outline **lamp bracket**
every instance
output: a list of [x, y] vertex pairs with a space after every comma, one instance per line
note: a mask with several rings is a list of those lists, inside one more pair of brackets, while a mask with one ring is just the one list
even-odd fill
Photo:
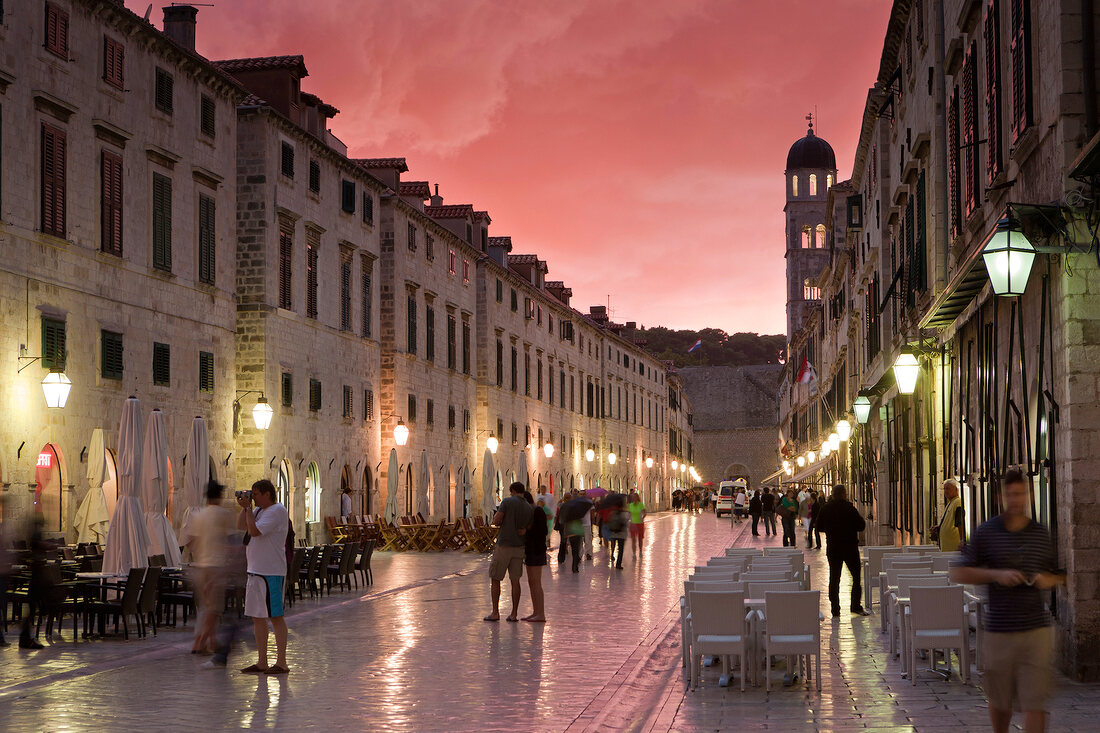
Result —
[[236, 390], [236, 397], [234, 401], [234, 404], [239, 406], [239, 404], [242, 398], [250, 394], [259, 394], [261, 398], [265, 395], [263, 390]]
[[17, 370], [17, 374], [22, 372], [25, 369], [43, 358], [42, 356], [25, 356], [21, 355], [17, 357], [20, 362], [26, 361], [26, 363], [21, 365]]

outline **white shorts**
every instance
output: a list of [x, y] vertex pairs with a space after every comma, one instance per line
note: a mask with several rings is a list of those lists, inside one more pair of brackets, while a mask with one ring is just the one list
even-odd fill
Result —
[[283, 604], [283, 590], [284, 576], [262, 576], [249, 573], [247, 577], [245, 597], [245, 615], [254, 618], [280, 617], [284, 615]]

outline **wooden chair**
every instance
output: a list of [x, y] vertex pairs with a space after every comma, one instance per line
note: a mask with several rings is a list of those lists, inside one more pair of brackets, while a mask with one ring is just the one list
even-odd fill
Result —
[[146, 623], [152, 624], [153, 636], [157, 636], [157, 625], [156, 614], [161, 573], [161, 567], [150, 567], [146, 571], [139, 598], [139, 632], [143, 637], [147, 635]]
[[340, 524], [337, 517], [331, 516], [326, 516], [325, 521], [326, 527], [333, 541], [338, 544], [346, 542], [348, 538], [346, 527]]
[[356, 568], [360, 573], [363, 579], [364, 585], [373, 584], [373, 576], [370, 564], [371, 557], [373, 553], [375, 542], [369, 538], [364, 544]]
[[132, 568], [129, 572], [125, 587], [120, 598], [116, 600], [91, 602], [87, 606], [89, 613], [104, 615], [113, 614], [115, 618], [115, 627], [117, 632], [118, 620], [121, 615], [124, 633], [124, 638], [128, 640], [128, 617], [133, 615], [140, 625], [139, 597], [142, 589], [142, 580], [146, 571], [146, 568]]

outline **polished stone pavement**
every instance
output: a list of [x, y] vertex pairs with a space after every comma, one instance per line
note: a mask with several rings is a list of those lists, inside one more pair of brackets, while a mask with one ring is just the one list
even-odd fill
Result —
[[[545, 579], [549, 624], [484, 623], [489, 601], [485, 557], [464, 553], [375, 555], [375, 585], [368, 590], [301, 602], [290, 612], [289, 677], [249, 676], [234, 671], [252, 661], [251, 640], [236, 645], [229, 672], [200, 670], [201, 658], [188, 654], [190, 630], [163, 630], [154, 640], [72, 642], [70, 631], [41, 652], [0, 649], [0, 731], [211, 730], [247, 728], [420, 731], [552, 731], [852, 730], [967, 730], [985, 728], [988, 714], [979, 687], [923, 676], [915, 687], [899, 677], [897, 661], [889, 659], [875, 617], [825, 621], [823, 691], [819, 694], [806, 684], [771, 691], [717, 687], [717, 670], [708, 670], [700, 690], [686, 692], [680, 666], [678, 600], [682, 580], [693, 566], [732, 544], [752, 543], [746, 527], [704, 515], [662, 514], [649, 520], [644, 553], [635, 559], [628, 550], [624, 571], [609, 568], [602, 550], [575, 575], [554, 563]], [[1100, 687], [1059, 683], [1050, 730], [1098, 730]], [[822, 553], [809, 552], [816, 588], [824, 581]]]

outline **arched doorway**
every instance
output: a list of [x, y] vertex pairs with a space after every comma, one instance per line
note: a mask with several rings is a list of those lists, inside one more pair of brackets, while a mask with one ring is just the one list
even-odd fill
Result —
[[106, 471], [107, 475], [102, 485], [102, 489], [107, 510], [108, 517], [113, 517], [118, 495], [117, 470], [115, 453], [110, 449], [105, 449], [105, 455]]
[[307, 474], [305, 478], [305, 490], [306, 522], [309, 523], [320, 521], [320, 512], [321, 506], [320, 502], [322, 489], [319, 478], [319, 469], [317, 463], [312, 461], [307, 468]]
[[372, 512], [371, 498], [372, 480], [369, 465], [365, 465], [364, 469], [362, 482], [361, 511], [364, 516], [369, 516]]
[[748, 485], [752, 486], [749, 473], [747, 466], [741, 463], [731, 463], [724, 469], [723, 476], [723, 480], [735, 480], [740, 478], [745, 479]]
[[354, 502], [349, 502], [347, 515], [344, 512], [344, 500], [343, 498], [345, 489], [354, 492], [352, 481], [352, 475], [351, 468], [345, 464], [341, 470], [338, 515], [343, 517], [354, 513]]
[[36, 484], [34, 503], [35, 512], [43, 521], [43, 530], [47, 532], [62, 532], [62, 466], [60, 450], [53, 444], [47, 442], [40, 451], [36, 460], [35, 474]]
[[292, 482], [291, 481], [291, 467], [289, 461], [285, 459], [280, 462], [279, 469], [276, 479], [277, 501], [290, 511], [291, 507], [290, 503]]
[[406, 466], [405, 477], [405, 503], [406, 515], [410, 516], [415, 513], [415, 491], [414, 472], [411, 462]]

